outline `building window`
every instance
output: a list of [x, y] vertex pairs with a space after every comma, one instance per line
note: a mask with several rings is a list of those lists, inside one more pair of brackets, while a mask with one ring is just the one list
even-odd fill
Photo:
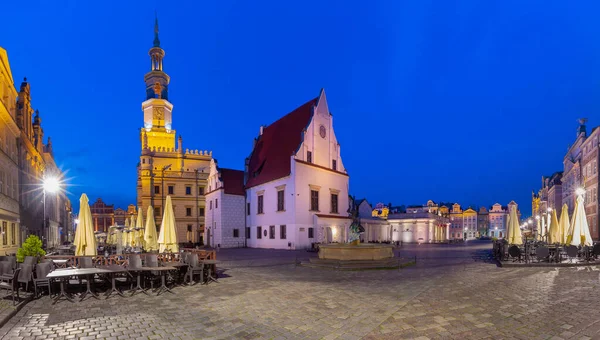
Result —
[[277, 193], [277, 211], [284, 211], [284, 190], [279, 190]]
[[185, 189], [185, 194], [187, 195], [191, 195], [191, 188], [192, 190], [191, 186], [186, 186]]
[[257, 239], [261, 239], [262, 237], [262, 228], [263, 227], [259, 226], [257, 228]]
[[333, 170], [337, 170], [337, 162], [336, 160], [332, 160], [332, 168]]
[[338, 194], [331, 194], [331, 213], [338, 213]]
[[8, 245], [8, 240], [7, 227], [7, 223], [8, 222], [4, 221], [2, 223], [2, 231], [3, 245]]
[[200, 195], [204, 195], [204, 187], [200, 186], [198, 188], [198, 194]]
[[310, 199], [311, 199], [310, 206], [310, 210], [313, 211], [319, 211], [319, 191], [315, 190], [311, 190], [311, 194]]
[[190, 224], [188, 224], [187, 227], [187, 232], [192, 232], [192, 230], [193, 226]]
[[210, 202], [209, 200], [209, 210], [212, 210], [212, 205], [213, 207], [212, 203], [212, 199]]
[[15, 223], [11, 223], [11, 244], [14, 245], [16, 244], [16, 225]]
[[286, 239], [286, 225], [280, 225], [280, 239]]
[[156, 194], [160, 194], [160, 186], [154, 186], [154, 193]]
[[308, 229], [308, 237], [309, 239], [314, 238], [314, 228], [310, 227]]
[[258, 198], [257, 210], [257, 214], [263, 214], [263, 195], [259, 195]]
[[275, 239], [275, 227], [276, 226], [272, 225], [269, 228], [269, 238], [271, 239]]
[[239, 229], [233, 229], [233, 237], [235, 238], [239, 238]]
[[174, 186], [170, 185], [168, 187], [168, 193], [169, 195], [173, 195], [174, 191]]
[[159, 217], [161, 214], [161, 207], [156, 207], [155, 206], [154, 211], [155, 216]]
[[308, 163], [312, 163], [312, 153], [311, 151], [307, 151], [307, 161]]
[[218, 207], [218, 199], [219, 198], [215, 199], [215, 209], [219, 208]]
[[205, 216], [205, 209], [204, 207], [200, 207], [199, 210], [199, 216]]
[[186, 216], [192, 216], [192, 208], [190, 207], [186, 207]]
[[251, 238], [251, 229], [250, 227], [246, 227], [246, 238], [249, 239]]
[[247, 214], [249, 217], [250, 214], [250, 210], [251, 212], [250, 207], [250, 203], [247, 203]]

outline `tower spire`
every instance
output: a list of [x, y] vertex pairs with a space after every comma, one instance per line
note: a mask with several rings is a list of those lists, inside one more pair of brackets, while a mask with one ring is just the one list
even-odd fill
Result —
[[153, 45], [155, 47], [160, 47], [159, 32], [158, 20], [156, 10], [155, 12], [155, 19], [154, 36], [155, 34]]

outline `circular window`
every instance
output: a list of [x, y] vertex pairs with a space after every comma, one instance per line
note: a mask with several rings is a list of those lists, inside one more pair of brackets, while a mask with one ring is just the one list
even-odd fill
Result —
[[263, 233], [266, 238], [267, 235], [267, 230], [263, 230], [265, 231]]
[[325, 126], [321, 125], [319, 129], [320, 136], [323, 138], [327, 137], [326, 136], [326, 130]]

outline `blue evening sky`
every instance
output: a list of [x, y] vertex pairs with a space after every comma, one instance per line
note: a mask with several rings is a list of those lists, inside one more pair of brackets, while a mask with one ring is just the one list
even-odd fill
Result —
[[599, 125], [600, 87], [600, 3], [593, 1], [287, 1], [35, 1], [4, 3], [0, 31], [0, 46], [7, 49], [17, 87], [25, 75], [31, 81], [33, 106], [40, 110], [46, 136], [52, 137], [57, 163], [69, 172], [73, 204], [83, 191], [93, 200], [99, 197], [120, 207], [136, 201], [136, 169], [140, 148], [138, 129], [142, 126], [141, 104], [145, 94], [143, 77], [151, 65], [147, 53], [153, 41], [154, 10], [158, 11], [161, 45], [166, 51], [164, 70], [171, 76], [170, 99], [174, 106], [173, 127], [183, 136], [184, 148], [211, 150], [221, 166], [241, 169], [261, 124], [268, 124], [316, 95], [325, 87], [345, 165], [351, 176], [351, 194], [369, 199], [372, 203], [423, 204], [428, 199], [459, 202], [464, 205], [488, 205], [516, 200], [526, 215], [530, 212], [531, 190], [539, 188], [541, 176], [562, 169], [562, 157], [575, 136], [578, 117], [590, 117], [589, 127]]

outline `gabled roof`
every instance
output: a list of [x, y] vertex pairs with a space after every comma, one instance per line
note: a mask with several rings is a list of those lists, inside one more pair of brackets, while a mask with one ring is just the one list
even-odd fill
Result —
[[291, 171], [291, 156], [295, 154], [303, 141], [303, 133], [308, 126], [312, 118], [314, 109], [318, 102], [320, 96], [309, 101], [263, 129], [263, 133], [258, 138], [251, 155], [248, 166], [248, 179], [246, 185], [246, 189], [262, 184], [290, 175]]
[[225, 168], [220, 168], [220, 179], [223, 183], [224, 189], [224, 194], [241, 195], [245, 195], [244, 182], [244, 172], [240, 170], [229, 169]]

